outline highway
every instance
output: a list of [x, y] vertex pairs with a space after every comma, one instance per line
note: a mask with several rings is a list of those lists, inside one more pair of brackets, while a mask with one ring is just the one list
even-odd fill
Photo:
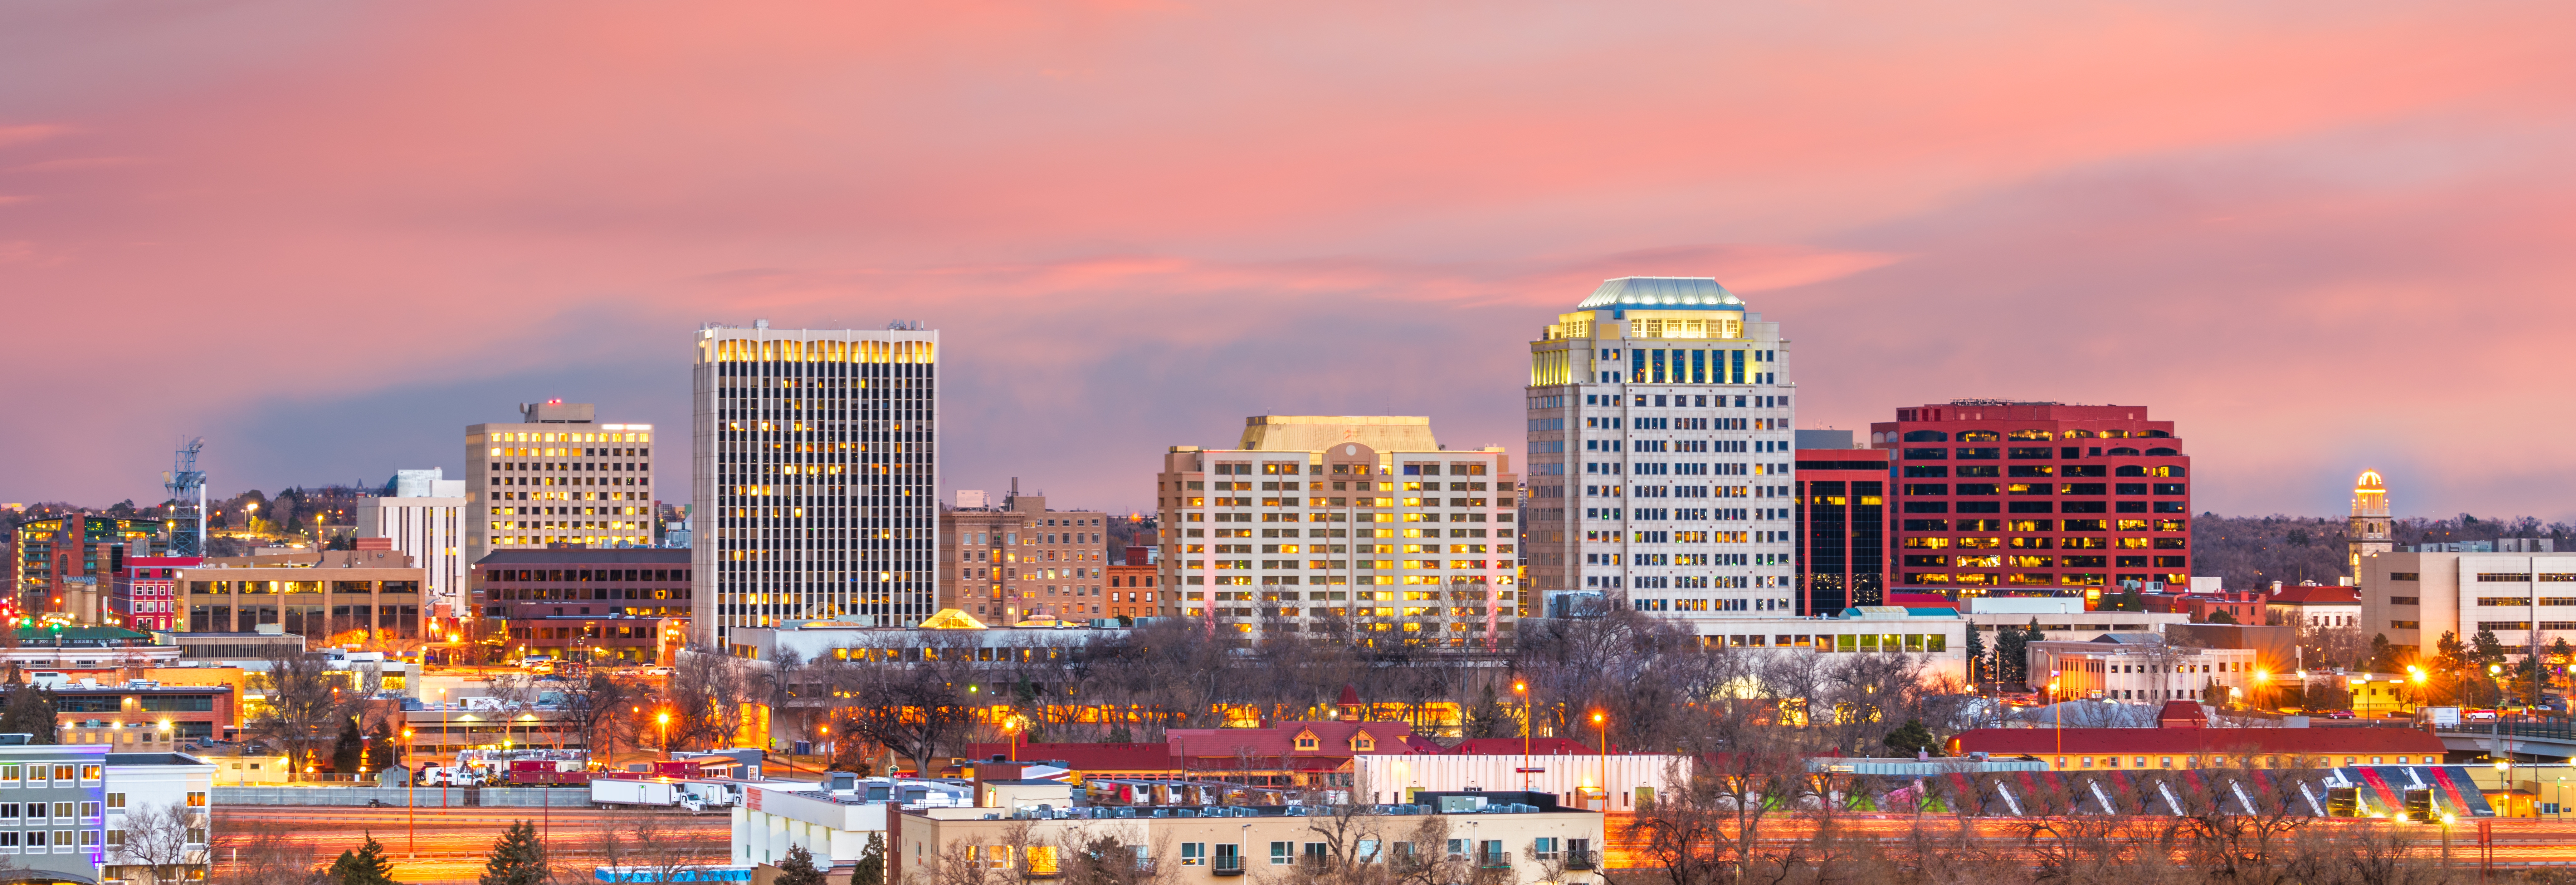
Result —
[[308, 851], [313, 863], [325, 863], [344, 850], [356, 848], [370, 834], [384, 845], [395, 864], [394, 879], [414, 885], [475, 881], [495, 841], [517, 820], [541, 821], [549, 847], [563, 866], [586, 873], [600, 859], [590, 845], [604, 826], [627, 827], [651, 817], [666, 833], [707, 840], [714, 853], [710, 860], [721, 861], [729, 850], [730, 814], [717, 810], [695, 816], [680, 812], [579, 808], [423, 808], [407, 822], [407, 809], [288, 806], [217, 806], [214, 815], [218, 833], [217, 874], [221, 875], [234, 856], [232, 839], [251, 828], [286, 828], [294, 844]]

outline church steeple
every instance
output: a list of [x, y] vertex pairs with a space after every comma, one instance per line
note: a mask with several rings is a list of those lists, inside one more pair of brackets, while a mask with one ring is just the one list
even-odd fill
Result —
[[2383, 477], [2374, 470], [2364, 470], [2357, 480], [2348, 523], [2349, 566], [2353, 584], [2360, 583], [2362, 558], [2393, 551], [2391, 520]]

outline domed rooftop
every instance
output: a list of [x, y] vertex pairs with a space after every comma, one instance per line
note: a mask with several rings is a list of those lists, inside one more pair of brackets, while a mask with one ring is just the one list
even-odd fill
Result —
[[1624, 277], [1607, 280], [1578, 305], [1577, 309], [1731, 310], [1740, 312], [1745, 309], [1742, 301], [1712, 278], [1678, 277]]
[[2375, 470], [2366, 469], [2359, 476], [2356, 487], [2357, 490], [2384, 490], [2384, 481], [2382, 475]]

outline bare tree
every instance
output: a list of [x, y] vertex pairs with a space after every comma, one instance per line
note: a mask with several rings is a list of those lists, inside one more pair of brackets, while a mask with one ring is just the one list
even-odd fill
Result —
[[342, 701], [332, 680], [325, 674], [322, 659], [296, 650], [271, 649], [265, 656], [266, 670], [255, 679], [267, 695], [267, 702], [246, 722], [246, 731], [254, 738], [279, 747], [293, 760], [291, 770], [300, 770], [313, 762], [321, 747], [334, 737], [330, 729], [346, 717]]
[[666, 698], [671, 710], [670, 738], [681, 747], [702, 744], [710, 747], [721, 746], [738, 734], [742, 704], [753, 699], [742, 661], [712, 650], [698, 649], [682, 655], [666, 684]]
[[116, 849], [115, 864], [144, 866], [157, 884], [183, 881], [189, 867], [201, 867], [209, 862], [208, 817], [204, 812], [177, 802], [164, 805], [143, 805], [130, 810], [125, 817], [123, 844]]
[[313, 865], [317, 852], [309, 837], [301, 840], [295, 825], [283, 823], [258, 823], [228, 827], [215, 836], [214, 851], [216, 856], [227, 858], [210, 880], [218, 885], [322, 885], [329, 880]]

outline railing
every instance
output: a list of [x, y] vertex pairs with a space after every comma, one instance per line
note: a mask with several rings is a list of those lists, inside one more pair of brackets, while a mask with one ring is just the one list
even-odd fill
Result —
[[1049, 879], [1060, 878], [1062, 874], [1060, 866], [1050, 863], [1042, 865], [1030, 864], [1024, 865], [1021, 871], [1023, 878], [1032, 879]]
[[2502, 738], [2567, 741], [2576, 741], [2576, 727], [2571, 727], [2571, 720], [2564, 717], [2509, 719], [2492, 722], [2463, 722], [2457, 725], [2437, 728], [2439, 732], [2449, 734], [2469, 734], [2488, 735]]
[[1565, 869], [1572, 871], [1596, 869], [1599, 862], [1598, 853], [1590, 850], [1569, 850], [1563, 854]]
[[1228, 876], [1241, 876], [1245, 873], [1241, 858], [1233, 858], [1219, 857], [1214, 860], [1211, 869], [1212, 875], [1223, 877]]
[[1507, 852], [1480, 852], [1475, 856], [1477, 866], [1490, 869], [1510, 868], [1512, 864], [1511, 854]]

